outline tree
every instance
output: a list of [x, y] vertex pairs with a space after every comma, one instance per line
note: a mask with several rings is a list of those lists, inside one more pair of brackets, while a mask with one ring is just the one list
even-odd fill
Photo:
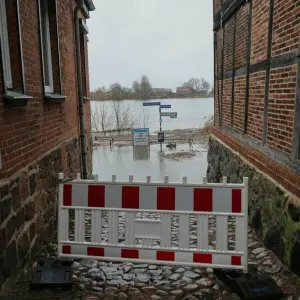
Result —
[[187, 82], [186, 82], [181, 86], [184, 87], [189, 87], [194, 89], [198, 94], [198, 95], [203, 96], [208, 96], [210, 89], [211, 88], [209, 83], [203, 78], [200, 79], [196, 78], [192, 78]]
[[143, 75], [141, 78], [140, 88], [141, 98], [144, 99], [149, 99], [151, 97], [152, 87], [152, 86], [147, 76]]
[[100, 87], [91, 92], [91, 99], [94, 100], [105, 100], [107, 93], [107, 89], [103, 86], [104, 87]]
[[115, 83], [111, 85], [109, 91], [110, 91], [111, 99], [116, 100], [121, 100], [122, 98], [122, 87], [119, 83]]
[[138, 81], [136, 79], [134, 82], [133, 80], [132, 86], [132, 90], [135, 98], [138, 99], [140, 94], [140, 85]]
[[113, 102], [112, 100], [112, 108], [115, 119], [115, 128], [117, 129], [118, 133], [119, 135], [122, 129], [130, 127], [130, 117], [130, 109], [129, 105], [125, 105], [123, 101], [114, 100]]
[[108, 123], [108, 111], [106, 106], [104, 102], [98, 102], [97, 104], [96, 102], [95, 108], [90, 111], [92, 111], [91, 115], [92, 129], [93, 131], [98, 132], [103, 131], [103, 132], [107, 129]]
[[200, 92], [206, 95], [208, 95], [211, 88], [210, 84], [205, 80], [202, 78], [201, 79], [201, 90]]

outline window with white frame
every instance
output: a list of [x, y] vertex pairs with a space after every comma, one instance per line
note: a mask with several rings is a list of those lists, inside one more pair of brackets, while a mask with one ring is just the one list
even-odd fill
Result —
[[45, 92], [48, 93], [54, 93], [53, 80], [52, 60], [51, 53], [51, 41], [50, 34], [48, 6], [48, 0], [40, 0], [40, 12], [41, 32], [41, 36], [42, 54], [43, 64], [44, 76]]
[[6, 1], [2, 0], [0, 2], [0, 38], [1, 48], [2, 60], [4, 76], [4, 80], [6, 88], [11, 89], [13, 88], [12, 78], [11, 65], [10, 55], [9, 48], [9, 40], [7, 26], [6, 5]]

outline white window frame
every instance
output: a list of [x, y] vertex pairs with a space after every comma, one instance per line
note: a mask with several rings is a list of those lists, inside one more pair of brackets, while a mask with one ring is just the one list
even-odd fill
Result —
[[41, 36], [41, 41], [43, 68], [44, 76], [45, 92], [48, 93], [54, 93], [53, 76], [52, 60], [51, 49], [51, 41], [50, 34], [49, 19], [48, 4], [48, 0], [40, 0], [40, 24], [41, 28], [40, 32]]
[[7, 24], [6, 1], [4, 0], [0, 0], [0, 39], [1, 47], [2, 59], [4, 75], [4, 81], [6, 88], [10, 89], [14, 88], [13, 87], [11, 65], [10, 55], [9, 44], [9, 42]]

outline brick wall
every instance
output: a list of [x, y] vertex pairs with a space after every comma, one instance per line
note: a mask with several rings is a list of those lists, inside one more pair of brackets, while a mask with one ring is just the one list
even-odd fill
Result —
[[248, 135], [258, 140], [262, 140], [263, 136], [263, 125], [264, 107], [265, 85], [265, 72], [258, 72], [260, 73], [251, 74], [250, 79], [249, 101], [248, 116]]
[[231, 125], [231, 113], [232, 95], [232, 79], [227, 79], [223, 81], [223, 102], [222, 100], [223, 105], [222, 106], [223, 124], [230, 127]]
[[248, 26], [249, 8], [249, 4], [246, 4], [239, 9], [236, 14], [236, 33], [235, 40], [236, 38], [235, 47], [235, 68], [238, 68], [237, 69], [246, 65], [247, 49], [248, 37], [247, 32]]
[[252, 15], [252, 19], [251, 54], [251, 64], [267, 59], [267, 55], [268, 33], [269, 9], [269, 0], [253, 0]]
[[[79, 128], [77, 106], [77, 96], [76, 73], [73, 15], [73, 9], [75, 6], [75, 1], [57, 1], [60, 45], [61, 65], [63, 94], [68, 97], [63, 104], [45, 104], [43, 96], [43, 88], [41, 68], [41, 61], [38, 28], [37, 1], [20, 1], [20, 15], [22, 26], [22, 42], [25, 73], [25, 77], [26, 93], [33, 97], [24, 109], [5, 109], [3, 105], [3, 101], [0, 97], [0, 131], [5, 133], [0, 135], [0, 149], [2, 156], [2, 168], [0, 171], [0, 179], [13, 174], [36, 159], [41, 155], [67, 139], [79, 135]], [[88, 101], [84, 106], [86, 114], [85, 120], [87, 129], [90, 129], [90, 105]]]
[[238, 131], [241, 132], [245, 131], [244, 130], [244, 123], [245, 103], [245, 98], [246, 80], [246, 76], [238, 76], [240, 77], [235, 77], [234, 94], [234, 108], [233, 115], [234, 113], [233, 120], [233, 128]]
[[299, 2], [292, 0], [287, 0], [283, 1], [279, 0], [274, 0], [274, 8], [273, 29], [273, 33], [272, 40], [273, 40], [272, 47], [272, 56], [276, 56], [285, 53], [296, 50], [298, 50], [299, 44], [300, 21]]
[[232, 70], [233, 60], [233, 43], [232, 41], [234, 37], [234, 19], [230, 19], [229, 22], [227, 22], [225, 26], [224, 41], [224, 72], [230, 71]]
[[[264, 153], [276, 158], [279, 163], [290, 168], [293, 172], [300, 173], [298, 166], [300, 165], [299, 156], [297, 152], [300, 130], [295, 123], [300, 121], [296, 111], [300, 84], [300, 66], [298, 58], [300, 54], [300, 1], [289, 0], [285, 1], [275, 0], [253, 0], [245, 3], [235, 10], [223, 24], [223, 27], [216, 27], [218, 46], [218, 68], [218, 80], [223, 78], [223, 82], [218, 84], [223, 87], [219, 102], [223, 104], [221, 117], [226, 131], [229, 123], [233, 118], [232, 134], [242, 140], [247, 140], [250, 145]], [[222, 53], [220, 53], [220, 45], [224, 29], [224, 61], [222, 67]], [[218, 102], [216, 98], [215, 103], [215, 110], [218, 110]], [[234, 80], [230, 80], [231, 72], [235, 76]], [[232, 56], [235, 52], [234, 62], [232, 64]], [[229, 108], [233, 102], [233, 112]], [[252, 39], [247, 41], [249, 35]], [[234, 94], [230, 95], [233, 88]], [[273, 24], [269, 23], [273, 18]], [[218, 5], [214, 1], [214, 6]], [[250, 29], [248, 24], [252, 24]], [[224, 73], [220, 74], [222, 69]]]
[[296, 77], [297, 69], [296, 65], [271, 70], [270, 81], [270, 93], [269, 97], [268, 120], [268, 130], [267, 141], [269, 145], [284, 152], [291, 154], [292, 150], [292, 143], [293, 135], [296, 89]]
[[[2, 168], [0, 170], [0, 286], [11, 271], [22, 265], [25, 259], [33, 255], [40, 242], [52, 234], [56, 223], [56, 216], [58, 172], [63, 171], [66, 176], [74, 177], [81, 170], [81, 165], [76, 70], [74, 30], [73, 14], [76, 2], [72, 0], [57, 1], [57, 13], [60, 57], [61, 61], [62, 90], [66, 100], [60, 104], [46, 103], [44, 97], [39, 36], [37, 1], [23, 0], [20, 4], [20, 14], [25, 80], [26, 94], [32, 97], [24, 108], [10, 108], [4, 107], [3, 94], [3, 82], [2, 65], [0, 69], [0, 146]], [[90, 101], [84, 104], [84, 116], [87, 139], [88, 165], [90, 173], [92, 167], [92, 147], [91, 140]], [[54, 44], [52, 50], [53, 63], [55, 92], [59, 89], [58, 67], [58, 59], [56, 55], [58, 44]], [[16, 26], [13, 12], [16, 12], [14, 0], [9, 0], [11, 17], [9, 23]], [[51, 19], [51, 33], [55, 36], [56, 23]], [[18, 62], [15, 51], [11, 51], [12, 61]], [[86, 84], [86, 90], [90, 87]]]

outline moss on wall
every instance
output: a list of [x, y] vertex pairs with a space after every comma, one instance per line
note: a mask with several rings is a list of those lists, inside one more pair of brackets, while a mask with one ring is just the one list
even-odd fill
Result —
[[249, 178], [249, 221], [250, 225], [256, 232], [258, 236], [265, 244], [270, 249], [295, 273], [300, 274], [300, 213], [299, 200], [285, 192], [281, 187], [265, 175], [252, 166], [213, 137], [209, 139], [208, 163], [207, 178], [209, 182], [221, 182], [223, 176], [227, 176], [229, 182], [234, 183], [238, 183], [242, 182], [244, 176]]

